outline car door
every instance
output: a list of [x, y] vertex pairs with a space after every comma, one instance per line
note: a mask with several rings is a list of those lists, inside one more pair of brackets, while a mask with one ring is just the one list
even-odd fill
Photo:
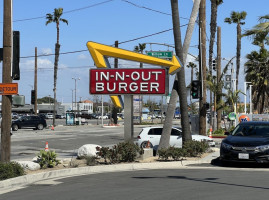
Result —
[[153, 147], [159, 145], [160, 140], [162, 132], [162, 128], [151, 128], [148, 133], [149, 139], [153, 146]]
[[170, 146], [173, 146], [178, 148], [182, 148], [182, 131], [178, 129], [174, 128], [173, 127], [171, 131], [170, 142]]
[[23, 128], [30, 127], [30, 123], [31, 125], [30, 120], [30, 116], [24, 116], [26, 117], [22, 117], [21, 122], [21, 128]]

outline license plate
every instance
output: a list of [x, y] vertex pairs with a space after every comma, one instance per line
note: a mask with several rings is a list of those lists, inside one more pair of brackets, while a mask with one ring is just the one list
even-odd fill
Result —
[[245, 153], [239, 153], [238, 156], [239, 159], [249, 159], [249, 154]]

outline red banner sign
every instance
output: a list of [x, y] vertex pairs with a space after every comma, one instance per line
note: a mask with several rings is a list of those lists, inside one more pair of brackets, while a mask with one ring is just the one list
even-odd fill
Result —
[[93, 94], [160, 94], [164, 95], [168, 89], [169, 85], [167, 70], [163, 69], [90, 69], [90, 93]]

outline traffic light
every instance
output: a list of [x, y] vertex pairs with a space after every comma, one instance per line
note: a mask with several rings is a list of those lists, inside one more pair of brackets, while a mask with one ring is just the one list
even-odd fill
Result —
[[31, 90], [31, 104], [35, 104], [35, 90]]
[[216, 70], [216, 62], [215, 58], [212, 62], [213, 71], [214, 70]]
[[12, 79], [15, 80], [20, 80], [20, 70], [19, 66], [20, 58], [20, 32], [18, 31], [13, 31], [13, 55], [12, 72]]
[[198, 80], [194, 80], [193, 82], [192, 80], [191, 87], [191, 93], [192, 99], [199, 99], [200, 95], [200, 90], [201, 82]]

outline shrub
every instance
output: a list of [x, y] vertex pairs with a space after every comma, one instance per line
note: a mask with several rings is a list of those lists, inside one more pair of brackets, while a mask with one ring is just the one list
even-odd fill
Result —
[[40, 165], [41, 169], [52, 168], [57, 165], [61, 163], [59, 162], [61, 161], [57, 160], [57, 155], [54, 151], [50, 151], [40, 150], [40, 153], [38, 155], [37, 161]]
[[97, 160], [96, 162], [97, 157], [95, 156], [87, 156], [85, 157], [86, 161], [86, 164], [89, 166], [93, 166], [97, 165]]
[[142, 154], [142, 150], [136, 145], [134, 143], [128, 142], [123, 142], [116, 145], [111, 148], [107, 147], [101, 147], [103, 148], [97, 147], [98, 155], [105, 160], [105, 163], [112, 163], [127, 162], [131, 162], [135, 161], [136, 158], [138, 153]]
[[167, 149], [162, 149], [158, 150], [158, 154], [160, 159], [163, 160], [168, 160], [170, 158], [173, 160], [180, 160], [180, 158], [184, 157], [184, 150], [182, 148], [170, 147]]
[[16, 177], [21, 176], [25, 174], [25, 172], [22, 166], [16, 162], [8, 162], [6, 163], [0, 162], [0, 180], [3, 180]]
[[186, 141], [183, 146], [184, 154], [185, 154], [184, 157], [196, 157], [201, 155], [201, 154], [206, 152], [209, 147], [208, 143], [205, 141], [199, 142], [201, 141], [189, 140], [191, 141]]
[[184, 143], [183, 148], [170, 147], [167, 149], [162, 149], [158, 150], [159, 159], [164, 160], [168, 160], [169, 158], [173, 160], [180, 160], [180, 158], [185, 157], [195, 157], [199, 156], [207, 151], [209, 147], [208, 143], [205, 141], [201, 141], [203, 142], [191, 140]]
[[213, 134], [221, 135], [225, 135], [224, 134], [225, 131], [223, 129], [219, 129], [215, 131], [214, 130]]

